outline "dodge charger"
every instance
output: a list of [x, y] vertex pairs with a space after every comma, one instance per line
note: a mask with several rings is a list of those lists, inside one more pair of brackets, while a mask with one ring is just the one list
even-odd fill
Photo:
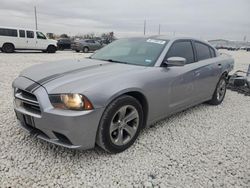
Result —
[[168, 116], [204, 102], [214, 105], [222, 103], [226, 93], [227, 74], [233, 69], [234, 61], [231, 57], [221, 54], [207, 42], [192, 38], [154, 36], [147, 38], [127, 38], [118, 40], [106, 46], [90, 56], [80, 61], [63, 61], [36, 65], [21, 72], [12, 84], [14, 92], [14, 110], [22, 128], [42, 139], [55, 144], [69, 148], [80, 149], [89, 149], [98, 145], [106, 151], [112, 153], [122, 152], [131, 146], [136, 140], [141, 130]]

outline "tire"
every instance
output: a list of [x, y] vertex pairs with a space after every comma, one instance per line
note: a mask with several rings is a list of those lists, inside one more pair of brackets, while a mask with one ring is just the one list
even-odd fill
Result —
[[79, 50], [75, 50], [75, 52], [79, 53], [81, 51]]
[[14, 45], [10, 43], [7, 43], [3, 45], [2, 50], [3, 52], [8, 53], [13, 53], [15, 49]]
[[125, 150], [131, 146], [136, 140], [143, 125], [143, 112], [141, 104], [133, 97], [127, 95], [123, 95], [110, 103], [104, 112], [100, 122], [97, 134], [97, 139], [96, 141], [98, 145], [106, 151], [110, 153], [119, 153]]
[[50, 45], [49, 47], [48, 45], [47, 52], [50, 53], [55, 53], [57, 49], [56, 48], [55, 46]]
[[226, 90], [227, 80], [225, 75], [222, 75], [218, 83], [217, 83], [215, 91], [214, 91], [212, 99], [209, 101], [208, 102], [209, 104], [214, 105], [218, 105], [222, 103], [224, 99], [226, 92]]
[[88, 47], [84, 47], [83, 50], [84, 53], [88, 53], [89, 52], [89, 48]]

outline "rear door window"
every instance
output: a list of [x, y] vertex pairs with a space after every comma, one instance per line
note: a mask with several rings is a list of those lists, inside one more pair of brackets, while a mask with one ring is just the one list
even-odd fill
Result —
[[0, 28], [0, 36], [16, 37], [17, 37], [17, 30], [16, 29], [12, 29]]
[[171, 57], [182, 57], [186, 59], [186, 64], [189, 64], [194, 62], [194, 55], [192, 46], [191, 41], [176, 41], [178, 42], [174, 42], [172, 46], [170, 48], [168, 52], [166, 57], [165, 58], [166, 60]]
[[207, 45], [200, 42], [194, 42], [195, 44], [196, 49], [197, 53], [197, 57], [198, 61], [199, 61], [211, 58], [210, 49], [208, 48], [211, 48]]
[[32, 31], [26, 31], [27, 38], [34, 38], [34, 32]]
[[19, 37], [24, 38], [25, 38], [25, 31], [23, 30], [19, 30]]

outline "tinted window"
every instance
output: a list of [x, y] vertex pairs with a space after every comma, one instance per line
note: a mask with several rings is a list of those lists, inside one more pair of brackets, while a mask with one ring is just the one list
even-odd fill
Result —
[[90, 43], [95, 43], [95, 41], [93, 40], [88, 40], [85, 42]]
[[193, 63], [194, 61], [194, 55], [192, 45], [190, 41], [177, 41], [179, 42], [175, 42], [170, 48], [165, 59], [172, 57], [182, 57], [186, 59], [186, 64]]
[[19, 30], [19, 37], [25, 38], [25, 31], [23, 30]]
[[208, 46], [199, 42], [195, 42], [195, 46], [196, 48], [198, 61], [206, 59], [209, 59], [211, 57], [210, 54], [210, 50]]
[[1, 28], [0, 31], [0, 35], [3, 36], [17, 37], [17, 30], [13, 29], [9, 29]]
[[27, 38], [34, 38], [34, 32], [32, 31], [26, 31]]
[[37, 39], [46, 39], [46, 36], [41, 32], [36, 32], [37, 36]]
[[210, 52], [211, 57], [216, 57], [214, 49], [213, 49], [210, 47], [209, 46]]

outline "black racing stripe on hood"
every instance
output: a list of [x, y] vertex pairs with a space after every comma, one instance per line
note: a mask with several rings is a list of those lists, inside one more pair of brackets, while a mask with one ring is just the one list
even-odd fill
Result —
[[56, 76], [60, 74], [55, 74], [50, 76], [49, 76], [42, 79], [37, 82], [35, 82], [26, 88], [25, 90], [32, 92], [34, 91], [41, 86], [41, 84], [39, 84], [49, 79], [51, 79], [51, 78]]
[[42, 85], [43, 85], [51, 81], [64, 76], [71, 73], [76, 73], [78, 72], [90, 70], [96, 67], [101, 66], [105, 66], [113, 64], [114, 63], [107, 63], [103, 64], [93, 65], [87, 67], [83, 67], [79, 69], [76, 69], [68, 71], [61, 73], [48, 76], [42, 79], [37, 81], [25, 89], [28, 91], [34, 92], [37, 89]]
[[32, 84], [25, 89], [26, 91], [31, 92], [32, 92], [33, 89], [41, 86], [39, 84], [35, 82], [35, 83]]

